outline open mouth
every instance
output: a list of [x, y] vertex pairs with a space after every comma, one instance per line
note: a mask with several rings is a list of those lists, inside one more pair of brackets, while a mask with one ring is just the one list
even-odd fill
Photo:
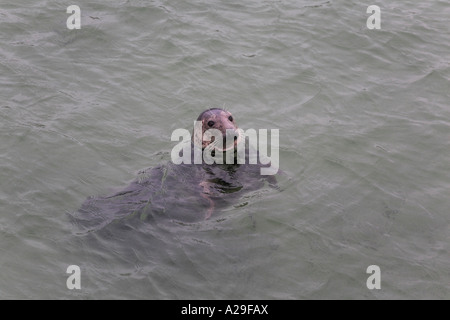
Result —
[[[241, 140], [241, 132], [238, 130], [236, 130], [236, 133], [232, 136], [225, 136], [223, 139], [223, 148], [221, 148], [218, 146], [214, 146], [216, 150], [223, 152], [225, 152], [234, 149], [238, 145]], [[236, 135], [237, 133], [237, 137]]]
[[237, 131], [232, 135], [226, 136], [223, 138], [223, 142], [222, 147], [220, 146], [216, 143], [212, 142], [214, 149], [215, 149], [221, 152], [225, 152], [233, 149], [237, 147], [237, 146], [241, 140], [241, 136], [242, 136], [241, 132], [239, 130], [235, 130]]

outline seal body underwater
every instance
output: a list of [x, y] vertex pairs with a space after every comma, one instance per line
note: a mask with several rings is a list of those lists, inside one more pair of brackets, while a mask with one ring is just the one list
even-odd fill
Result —
[[[122, 218], [138, 215], [141, 220], [150, 220], [159, 217], [166, 217], [174, 221], [185, 222], [193, 222], [211, 218], [214, 212], [235, 204], [238, 199], [248, 192], [255, 191], [266, 185], [277, 188], [275, 176], [262, 176], [260, 172], [261, 165], [239, 164], [234, 161], [223, 164], [208, 164], [204, 163], [176, 164], [170, 162], [141, 172], [138, 178], [123, 190], [111, 196], [88, 198], [76, 214], [74, 218], [78, 220], [77, 224], [89, 229], [96, 229]], [[212, 153], [225, 151], [236, 150], [241, 134], [232, 114], [224, 109], [214, 108], [203, 111], [196, 120], [201, 123], [201, 135], [211, 129], [215, 129], [222, 134], [223, 143], [218, 144], [216, 139], [205, 141], [198, 133], [193, 132], [191, 144], [192, 158], [196, 147], [203, 150], [210, 148]]]

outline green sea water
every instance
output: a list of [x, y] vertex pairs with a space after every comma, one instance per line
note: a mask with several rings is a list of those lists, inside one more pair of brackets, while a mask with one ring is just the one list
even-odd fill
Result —
[[[448, 1], [380, 1], [376, 3], [338, 0], [224, 1], [216, 0], [156, 1], [132, 0], [59, 2], [48, 0], [0, 2], [0, 299], [450, 299], [450, 26], [450, 6]], [[88, 197], [111, 194], [126, 187], [143, 170], [167, 163], [174, 144], [170, 136], [176, 128], [192, 129], [193, 121], [207, 107], [222, 107], [232, 112], [240, 128], [280, 129], [280, 162], [279, 191], [265, 186], [242, 195], [203, 222], [181, 223], [170, 220], [129, 224], [119, 220], [110, 228], [84, 233], [70, 219]], [[67, 6], [74, 4], [81, 8], [81, 30], [67, 29]], [[69, 290], [66, 285], [69, 265], [81, 267], [81, 290]], [[381, 29], [367, 28], [367, 6], [374, 4], [380, 6]], [[380, 266], [381, 290], [367, 288], [368, 266]], [[203, 210], [196, 202], [183, 199], [195, 210]], [[168, 196], [167, 203], [179, 200]]]

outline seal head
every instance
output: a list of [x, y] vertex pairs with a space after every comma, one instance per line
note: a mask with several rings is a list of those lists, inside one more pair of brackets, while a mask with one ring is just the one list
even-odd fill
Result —
[[[199, 136], [200, 131], [194, 133], [192, 138], [194, 145], [204, 149], [210, 145], [215, 149], [222, 152], [235, 148], [240, 140], [241, 133], [237, 126], [234, 118], [231, 113], [223, 109], [217, 108], [211, 108], [201, 113], [197, 119], [197, 121], [201, 122], [201, 136]], [[210, 140], [204, 140], [205, 134], [211, 129], [219, 130], [223, 138], [222, 144], [218, 144], [213, 135]]]

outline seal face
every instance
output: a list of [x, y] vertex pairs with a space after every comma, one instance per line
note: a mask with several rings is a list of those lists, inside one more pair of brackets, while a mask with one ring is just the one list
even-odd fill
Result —
[[[214, 148], [220, 151], [225, 151], [235, 147], [239, 141], [241, 134], [231, 113], [223, 109], [217, 108], [211, 108], [201, 113], [197, 119], [197, 121], [201, 122], [201, 132], [194, 132], [192, 140], [193, 140], [195, 146], [200, 147], [204, 149], [212, 143]], [[211, 140], [205, 139], [205, 133], [208, 133], [208, 130], [217, 130], [221, 133], [223, 141], [221, 145], [222, 147], [217, 146], [217, 142], [214, 136], [211, 137]]]

